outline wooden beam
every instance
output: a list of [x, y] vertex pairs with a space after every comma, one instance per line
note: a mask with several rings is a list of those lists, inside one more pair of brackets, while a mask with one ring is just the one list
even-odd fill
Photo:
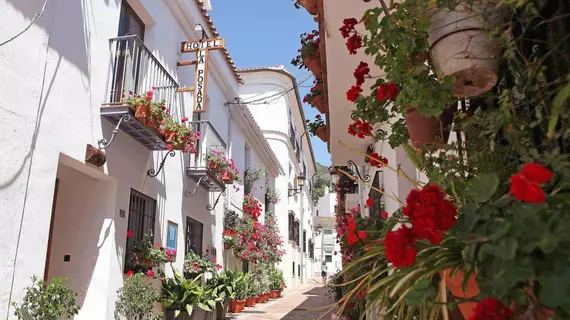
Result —
[[191, 66], [196, 64], [198, 62], [196, 61], [179, 61], [178, 63], [177, 61], [177, 66]]
[[180, 87], [182, 88], [178, 88], [177, 87], [176, 92], [189, 92], [194, 91], [194, 88], [192, 87]]

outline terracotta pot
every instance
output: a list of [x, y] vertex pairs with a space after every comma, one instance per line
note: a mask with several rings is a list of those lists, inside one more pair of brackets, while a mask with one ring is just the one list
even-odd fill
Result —
[[432, 144], [436, 142], [436, 138], [446, 144], [449, 137], [450, 129], [453, 119], [454, 110], [450, 108], [445, 109], [439, 118], [422, 116], [415, 108], [408, 107], [406, 113], [404, 116], [412, 145], [415, 147], [421, 147]]
[[265, 293], [263, 298], [264, 300], [264, 302], [268, 302], [269, 298], [269, 294], [267, 293]]
[[313, 98], [310, 102], [310, 104], [314, 106], [320, 113], [325, 114], [328, 109], [327, 105], [325, 104], [325, 100], [324, 95], [322, 92], [320, 95], [313, 97]]
[[236, 300], [236, 307], [238, 311], [236, 312], [239, 313], [243, 311], [245, 307], [245, 302], [247, 301], [243, 300]]
[[[464, 275], [463, 271], [460, 270], [455, 273], [452, 278], [451, 275], [452, 269], [447, 269], [440, 272], [441, 279], [445, 279], [446, 285], [450, 291], [453, 296], [462, 299], [469, 299], [475, 297], [479, 293], [479, 289], [475, 278], [476, 278], [475, 274], [471, 274], [467, 282], [466, 291], [463, 291], [462, 284]], [[465, 319], [470, 319], [477, 304], [476, 302], [466, 302], [458, 304], [458, 307]]]
[[165, 130], [164, 138], [166, 143], [171, 143], [175, 138], [176, 132], [168, 130], [166, 132]]
[[150, 106], [148, 105], [137, 105], [135, 108], [135, 118], [144, 125], [148, 127], [148, 120], [151, 114], [150, 111]]
[[484, 3], [476, 1], [471, 5], [460, 1], [453, 12], [446, 8], [434, 8], [427, 11], [431, 24], [428, 30], [429, 34], [428, 41], [431, 47], [430, 52], [434, 63], [440, 75], [452, 75], [456, 78], [453, 92], [456, 97], [470, 97], [483, 94], [491, 90], [497, 84], [499, 64], [501, 56], [501, 43], [497, 37], [490, 38], [487, 32], [497, 26], [502, 25], [504, 21], [503, 11], [495, 9], [496, 1], [491, 1]]
[[253, 303], [252, 298], [247, 298], [245, 302], [245, 307], [252, 307], [253, 305]]
[[311, 15], [313, 15], [317, 14], [318, 10], [317, 7], [316, 0], [299, 0], [300, 5], [304, 7]]
[[227, 172], [223, 172], [220, 178], [221, 178], [222, 181], [226, 184], [231, 184], [233, 183], [233, 179], [231, 178]]
[[317, 49], [313, 55], [312, 57], [304, 57], [303, 62], [308, 69], [313, 73], [316, 79], [321, 79], [322, 75], [322, 70], [320, 54], [320, 49]]
[[236, 313], [236, 301], [234, 300], [230, 300], [229, 303], [229, 311], [232, 313]]
[[255, 303], [261, 303], [262, 301], [262, 297], [263, 296], [259, 295], [255, 297]]
[[318, 137], [324, 142], [328, 141], [327, 140], [326, 126], [322, 126], [318, 128], [317, 127], [315, 134]]

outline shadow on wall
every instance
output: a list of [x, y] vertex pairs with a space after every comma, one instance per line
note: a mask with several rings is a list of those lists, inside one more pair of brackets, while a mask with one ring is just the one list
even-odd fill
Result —
[[[90, 38], [91, 32], [90, 23], [94, 21], [93, 10], [90, 0], [73, 1], [57, 0], [48, 0], [48, 2], [43, 17], [38, 17], [34, 24], [42, 28], [49, 36], [48, 46], [54, 50], [62, 57], [77, 67], [85, 77], [89, 78], [90, 74], [89, 66]], [[31, 21], [35, 15], [40, 13], [45, 0], [8, 0], [14, 7], [18, 11]], [[26, 37], [25, 32], [21, 37]]]

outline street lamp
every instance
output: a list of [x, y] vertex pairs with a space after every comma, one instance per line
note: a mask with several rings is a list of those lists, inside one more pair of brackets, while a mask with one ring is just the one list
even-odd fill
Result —
[[297, 189], [293, 188], [294, 189], [288, 189], [288, 196], [290, 197], [295, 195], [301, 193], [302, 189], [304, 185], [305, 180], [306, 180], [305, 176], [301, 175], [300, 175], [295, 179], [297, 179], [297, 183], [298, 187]]
[[314, 237], [320, 236], [322, 228], [322, 226], [321, 225], [317, 225], [314, 229], [313, 234]]

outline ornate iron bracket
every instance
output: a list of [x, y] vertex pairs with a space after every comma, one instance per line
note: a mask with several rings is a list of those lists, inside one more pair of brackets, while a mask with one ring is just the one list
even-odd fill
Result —
[[214, 210], [218, 203], [221, 196], [224, 195], [225, 197], [226, 193], [225, 194], [226, 189], [224, 187], [223, 191], [220, 192], [213, 206], [210, 204], [207, 205], [207, 210], [210, 211]]
[[364, 182], [370, 182], [371, 178], [370, 175], [366, 174], [365, 173], [364, 178], [361, 174], [358, 167], [354, 161], [350, 160], [347, 163], [347, 165], [353, 169], [356, 173], [359, 179]]
[[204, 177], [202, 177], [204, 176], [200, 177], [193, 190], [194, 191], [186, 190], [185, 192], [185, 196], [189, 197], [195, 194], [201, 182]]
[[126, 122], [130, 121], [130, 115], [126, 114], [120, 118], [120, 119], [115, 128], [113, 129], [111, 137], [109, 141], [108, 140], [104, 138], [98, 141], [98, 143], [99, 149], [103, 150], [107, 148], [111, 145], [119, 131], [120, 126], [123, 121]]
[[147, 175], [151, 177], [155, 177], [159, 174], [163, 167], [166, 160], [167, 156], [173, 157], [175, 156], [175, 152], [173, 150], [169, 150], [163, 158], [161, 162], [157, 171], [154, 170], [154, 168], [152, 168], [147, 171]]

